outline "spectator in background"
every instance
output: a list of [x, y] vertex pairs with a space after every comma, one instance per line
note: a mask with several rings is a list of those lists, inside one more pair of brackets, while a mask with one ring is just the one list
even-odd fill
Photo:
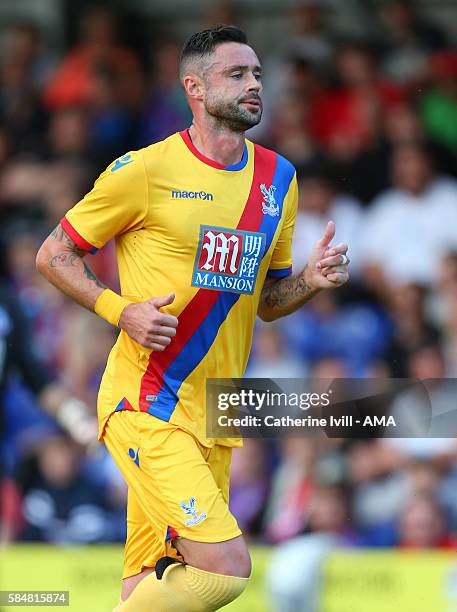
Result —
[[443, 350], [445, 355], [447, 366], [447, 376], [457, 378], [457, 252], [450, 252], [442, 260], [437, 286], [438, 291], [433, 296], [431, 303], [431, 308], [436, 324], [440, 326], [443, 330]]
[[56, 66], [56, 57], [47, 49], [41, 32], [37, 26], [31, 22], [22, 21], [11, 26], [4, 34], [2, 48], [2, 61], [4, 64], [15, 63], [24, 66], [27, 72], [27, 80], [32, 86], [37, 93], [47, 82]]
[[328, 169], [317, 164], [298, 176], [299, 197], [298, 210], [292, 248], [294, 265], [298, 268], [305, 267], [307, 255], [312, 246], [322, 233], [328, 221], [333, 219], [337, 228], [336, 242], [344, 242], [351, 245], [351, 274], [357, 274], [360, 263], [357, 251], [357, 245], [360, 235], [362, 212], [360, 205], [353, 197], [338, 193]]
[[385, 304], [393, 322], [393, 336], [390, 343], [387, 347], [383, 357], [389, 368], [391, 377], [406, 378], [411, 375], [408, 369], [408, 359], [412, 352], [426, 343], [433, 342], [439, 342], [440, 338], [439, 330], [428, 319], [425, 308], [427, 293], [425, 287], [415, 284], [400, 285], [393, 284], [389, 286], [389, 291]]
[[448, 148], [453, 154], [457, 154], [457, 51], [443, 51], [434, 55], [430, 59], [430, 68], [432, 83], [432, 87], [423, 94], [419, 101], [419, 110], [426, 132], [439, 143]]
[[309, 532], [275, 548], [270, 561], [266, 579], [266, 590], [270, 594], [274, 610], [285, 612], [317, 612], [320, 608], [322, 573], [322, 566], [329, 553], [339, 546], [351, 545], [356, 537], [350, 526], [349, 510], [345, 490], [339, 487], [318, 486], [313, 495], [308, 525]]
[[445, 46], [446, 42], [443, 32], [436, 26], [422, 20], [418, 15], [414, 3], [410, 0], [390, 0], [382, 7], [381, 14], [386, 29], [387, 47], [383, 64], [383, 69], [387, 75], [402, 85], [408, 84], [411, 86], [418, 83], [425, 77], [427, 69], [427, 54], [441, 49]]
[[42, 49], [42, 41], [38, 29], [25, 23], [14, 26], [7, 32], [3, 42], [2, 55], [0, 63], [0, 122], [5, 124], [10, 132], [14, 137], [12, 144], [15, 151], [30, 151], [39, 146], [39, 142], [46, 125], [47, 117], [39, 99], [40, 88], [48, 78], [52, 62], [47, 54]]
[[376, 194], [388, 187], [389, 164], [390, 156], [397, 145], [406, 144], [416, 144], [425, 146], [433, 162], [436, 172], [457, 176], [457, 162], [456, 157], [451, 150], [430, 132], [425, 129], [419, 114], [410, 102], [396, 106], [384, 116], [383, 127], [383, 141], [380, 148], [380, 156], [377, 167], [385, 178], [385, 182], [380, 190], [380, 182], [376, 183], [377, 189]]
[[143, 113], [143, 118], [140, 126], [139, 137], [140, 146], [146, 146], [164, 139], [174, 132], [182, 130], [191, 123], [191, 116], [185, 97], [184, 92], [178, 78], [180, 47], [175, 42], [169, 40], [156, 42], [151, 52], [152, 64], [152, 71], [147, 98]]
[[[62, 427], [77, 441], [82, 444], [87, 444], [94, 439], [98, 428], [95, 415], [88, 406], [72, 395], [42, 364], [35, 353], [33, 343], [30, 339], [30, 332], [28, 322], [20, 305], [12, 294], [5, 286], [0, 289], [0, 347], [2, 355], [0, 362], [0, 441], [3, 441], [7, 428], [6, 415], [8, 384], [14, 374], [20, 376], [22, 384], [35, 394], [40, 406], [47, 412], [55, 417]], [[15, 471], [8, 465], [3, 443], [0, 455], [0, 490], [5, 486], [4, 481], [10, 481], [12, 475], [7, 472]], [[18, 400], [15, 404], [15, 425], [27, 418]], [[5, 526], [2, 522], [0, 526], [0, 538], [6, 538], [15, 534], [10, 524]], [[5, 510], [5, 499], [0, 497], [0, 520], [11, 520], [11, 514]]]
[[457, 223], [457, 183], [452, 179], [437, 175], [433, 172], [432, 163], [425, 149], [418, 144], [400, 144], [393, 151], [391, 168], [393, 187], [378, 196], [373, 203], [361, 232], [363, 238], [360, 248], [360, 257], [364, 270], [365, 281], [372, 290], [382, 296], [389, 292], [389, 283], [417, 283], [429, 286], [434, 283], [438, 273], [440, 260], [446, 252], [457, 246], [457, 233], [454, 229]]
[[[292, 54], [283, 64], [279, 77], [281, 85], [276, 92], [270, 91], [267, 83], [263, 97], [268, 110], [267, 116], [269, 123], [267, 130], [263, 130], [267, 144], [271, 143], [280, 148], [283, 153], [293, 160], [296, 166], [300, 168], [305, 167], [321, 159], [322, 155], [311, 135], [309, 125], [309, 119], [314, 107], [319, 101], [326, 88], [325, 80], [316, 68], [310, 62]], [[278, 85], [273, 82], [273, 86], [275, 90]]]
[[372, 303], [364, 301], [356, 301], [341, 305], [333, 298], [321, 293], [313, 299], [313, 303], [299, 313], [291, 315], [287, 324], [281, 327], [290, 347], [301, 355], [307, 365], [308, 369], [322, 360], [333, 359], [338, 360], [344, 373], [341, 377], [352, 376], [362, 376], [367, 374], [371, 365], [375, 363], [382, 354], [391, 334], [391, 325], [384, 311]]
[[311, 438], [295, 437], [287, 436], [280, 441], [281, 462], [273, 474], [271, 492], [266, 509], [264, 527], [266, 538], [272, 543], [279, 543], [295, 536], [303, 532], [305, 527], [307, 517], [310, 511], [312, 496], [315, 488], [314, 469], [317, 453], [316, 440]]
[[445, 516], [443, 510], [434, 498], [428, 495], [413, 496], [401, 514], [398, 529], [398, 544], [401, 548], [416, 549], [455, 549], [455, 544], [450, 538], [447, 532]]
[[97, 78], [101, 73], [109, 74], [114, 81], [113, 85], [115, 98], [118, 104], [127, 108], [138, 108], [143, 93], [142, 86], [142, 75], [138, 59], [129, 49], [118, 45], [115, 20], [112, 12], [106, 8], [94, 7], [84, 15], [81, 24], [80, 42], [64, 59], [43, 92], [43, 98], [46, 108], [53, 110], [69, 106], [92, 105], [97, 86]]
[[336, 63], [339, 86], [323, 95], [313, 111], [310, 121], [311, 132], [324, 150], [332, 157], [343, 160], [354, 158], [375, 143], [378, 137], [381, 117], [404, 99], [399, 88], [388, 82], [379, 71], [373, 49], [352, 43], [342, 46], [337, 52]]
[[251, 535], [257, 535], [261, 527], [261, 521], [267, 499], [269, 482], [264, 444], [262, 440], [248, 438], [243, 441], [243, 448], [234, 449], [230, 475], [230, 510], [234, 515], [244, 534]]
[[298, 6], [291, 9], [289, 15], [292, 32], [291, 36], [288, 40], [288, 52], [298, 58], [300, 58], [318, 68], [324, 70], [328, 68], [331, 60], [333, 51], [331, 39], [331, 34], [325, 26], [324, 12], [326, 3], [318, 0], [304, 0]]
[[455, 400], [457, 385], [455, 380], [446, 377], [446, 364], [441, 346], [436, 342], [425, 342], [409, 354], [407, 365], [408, 376], [414, 381], [423, 383], [414, 385], [396, 398], [392, 408], [393, 413], [407, 419], [411, 425], [411, 430], [417, 434], [406, 438], [393, 438], [386, 441], [389, 446], [394, 447], [401, 451], [405, 457], [414, 457], [428, 460], [447, 467], [456, 461], [457, 453], [457, 445], [455, 439], [457, 435], [457, 414], [455, 408]]
[[34, 541], [51, 542], [55, 544], [69, 544], [111, 541], [115, 530], [109, 511], [109, 501], [104, 490], [94, 487], [82, 472], [80, 451], [70, 439], [62, 436], [57, 436], [52, 438], [42, 440], [35, 452], [24, 466], [20, 482], [23, 496], [22, 511], [25, 525], [21, 538]]
[[340, 546], [351, 545], [356, 542], [356, 536], [350, 521], [348, 493], [340, 486], [332, 486], [320, 485], [314, 493], [311, 504], [311, 509], [307, 524], [307, 532], [312, 533], [325, 533], [335, 535], [335, 540]]
[[[263, 63], [265, 77], [262, 98], [264, 108], [262, 122], [249, 133], [265, 143], [271, 143], [273, 134], [273, 145], [278, 138], [283, 138], [283, 127], [277, 125], [283, 122], [290, 126], [289, 138], [293, 139], [291, 110], [295, 114], [299, 112], [297, 136], [302, 135], [306, 125], [310, 102], [321, 89], [329, 71], [333, 54], [332, 33], [325, 23], [323, 1], [305, 0], [288, 11], [290, 36], [276, 38], [277, 47], [270, 51]], [[300, 162], [294, 154], [291, 159]], [[308, 148], [312, 145], [308, 137]], [[288, 149], [284, 148], [284, 154], [287, 155]], [[303, 108], [300, 113], [300, 104]], [[284, 109], [285, 104], [289, 110]]]
[[376, 546], [391, 546], [395, 543], [394, 526], [394, 521], [404, 503], [405, 497], [408, 491], [408, 481], [402, 469], [406, 462], [401, 450], [389, 445], [382, 439], [355, 441], [350, 445], [347, 456], [347, 476], [353, 487], [352, 506], [352, 516], [361, 532], [367, 545]]
[[285, 339], [281, 333], [279, 324], [268, 324], [258, 321], [256, 324], [256, 331], [252, 354], [253, 358], [249, 364], [245, 375], [250, 378], [301, 378], [305, 376], [306, 370], [305, 365], [300, 358], [288, 349]]

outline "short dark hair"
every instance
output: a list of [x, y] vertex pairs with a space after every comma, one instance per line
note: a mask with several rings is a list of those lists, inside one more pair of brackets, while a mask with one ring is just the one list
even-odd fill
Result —
[[192, 59], [201, 59], [206, 55], [210, 55], [218, 45], [228, 42], [234, 42], [244, 44], [249, 44], [246, 33], [235, 26], [222, 24], [193, 34], [185, 43], [181, 51], [180, 66], [182, 67], [185, 61]]

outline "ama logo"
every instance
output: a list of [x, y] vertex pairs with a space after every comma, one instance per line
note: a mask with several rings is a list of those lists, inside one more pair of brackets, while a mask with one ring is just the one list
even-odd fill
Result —
[[261, 233], [205, 226], [201, 226], [199, 245], [195, 262], [192, 281], [192, 286], [218, 290], [223, 290], [238, 293], [252, 294], [254, 290], [258, 269], [264, 253], [266, 240], [265, 234]]

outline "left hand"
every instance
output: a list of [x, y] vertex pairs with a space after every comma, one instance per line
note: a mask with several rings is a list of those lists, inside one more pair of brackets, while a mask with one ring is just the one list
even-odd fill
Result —
[[335, 235], [335, 225], [333, 221], [329, 221], [323, 235], [315, 244], [312, 249], [306, 266], [303, 272], [307, 283], [310, 288], [318, 290], [338, 287], [346, 283], [349, 278], [348, 264], [351, 262], [347, 256], [348, 246], [343, 243], [331, 247], [330, 243]]

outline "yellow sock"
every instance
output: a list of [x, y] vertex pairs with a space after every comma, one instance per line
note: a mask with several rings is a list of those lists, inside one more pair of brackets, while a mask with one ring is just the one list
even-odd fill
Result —
[[247, 586], [248, 578], [235, 577], [212, 573], [187, 565], [178, 563], [170, 565], [166, 568], [161, 579], [158, 579], [155, 572], [148, 575], [137, 585], [127, 600], [119, 606], [119, 612], [212, 612], [228, 604], [241, 594]]

